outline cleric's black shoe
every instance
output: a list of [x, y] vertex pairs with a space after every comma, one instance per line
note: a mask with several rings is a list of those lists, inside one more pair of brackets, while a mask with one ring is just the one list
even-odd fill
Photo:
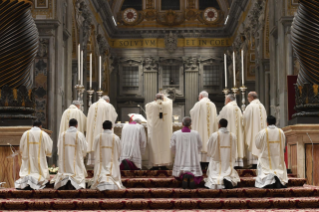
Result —
[[122, 163], [124, 167], [124, 170], [130, 170], [130, 168], [128, 162], [126, 160], [122, 160]]
[[231, 182], [225, 179], [223, 179], [224, 185], [226, 190], [227, 189], [233, 189], [234, 187]]
[[183, 177], [182, 184], [182, 188], [184, 189], [188, 189], [189, 179], [189, 175], [185, 174]]

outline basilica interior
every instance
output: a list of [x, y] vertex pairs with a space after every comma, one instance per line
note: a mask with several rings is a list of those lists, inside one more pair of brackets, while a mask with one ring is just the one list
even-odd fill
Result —
[[[285, 158], [287, 166], [295, 180], [290, 181], [289, 185], [297, 187], [307, 184], [319, 186], [318, 173], [314, 168], [319, 164], [313, 159], [319, 150], [318, 118], [319, 110], [317, 63], [316, 51], [307, 52], [302, 43], [307, 43], [309, 49], [316, 36], [316, 30], [307, 30], [318, 19], [308, 16], [295, 20], [300, 4], [299, 0], [16, 0], [30, 3], [30, 11], [25, 13], [34, 21], [35, 25], [25, 22], [25, 26], [31, 31], [24, 30], [21, 34], [29, 33], [28, 41], [19, 45], [12, 53], [17, 64], [32, 62], [25, 70], [11, 62], [7, 63], [7, 49], [11, 48], [0, 40], [0, 58], [0, 154], [3, 158], [12, 153], [6, 144], [19, 145], [17, 134], [21, 135], [23, 128], [12, 128], [14, 132], [10, 134], [7, 127], [21, 126], [18, 119], [27, 117], [40, 120], [54, 142], [52, 158], [47, 159], [50, 165], [56, 164], [58, 159], [56, 147], [62, 114], [74, 100], [80, 100], [84, 114], [88, 113], [89, 107], [103, 95], [108, 95], [118, 114], [117, 123], [129, 122], [129, 113], [138, 113], [145, 116], [145, 105], [155, 99], [155, 95], [159, 92], [165, 93], [173, 102], [174, 121], [180, 123], [183, 117], [189, 115], [201, 91], [208, 91], [210, 100], [217, 106], [217, 113], [224, 107], [226, 94], [235, 94], [238, 105], [243, 111], [248, 104], [247, 95], [250, 91], [257, 91], [259, 99], [269, 115], [273, 115], [277, 120], [276, 126], [285, 132], [287, 143]], [[0, 0], [0, 30], [15, 17], [1, 16], [7, 12], [4, 5], [8, 2], [13, 4], [14, 0]], [[7, 111], [13, 111], [17, 105], [7, 100], [13, 96], [26, 108], [22, 115], [13, 114], [9, 121]], [[239, 177], [254, 177], [256, 170], [251, 172], [242, 170]], [[8, 75], [8, 64], [15, 67], [16, 73]], [[34, 98], [34, 112], [30, 101], [22, 95]], [[0, 174], [0, 181], [14, 181]], [[244, 179], [241, 186], [248, 186], [252, 183]], [[6, 41], [11, 37], [6, 35], [2, 38], [0, 33], [0, 38]], [[270, 198], [275, 198], [277, 194], [267, 193]], [[319, 2], [316, 0], [301, 0], [305, 2]], [[298, 28], [298, 23], [303, 23], [305, 27]], [[26, 115], [28, 110], [33, 111], [33, 115]], [[12, 88], [13, 92], [7, 95], [7, 90]], [[292, 197], [307, 198], [298, 194]], [[8, 161], [6, 166], [11, 166], [13, 161]], [[24, 49], [28, 49], [28, 54], [24, 56]], [[309, 14], [319, 14], [318, 10]], [[317, 49], [315, 41], [312, 48]], [[16, 176], [19, 169], [14, 168]], [[3, 156], [1, 151], [7, 151]]]

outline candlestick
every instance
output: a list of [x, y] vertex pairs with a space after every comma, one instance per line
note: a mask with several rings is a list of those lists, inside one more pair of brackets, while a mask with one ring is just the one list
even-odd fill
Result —
[[244, 85], [244, 51], [242, 48], [241, 52], [242, 66], [242, 85]]
[[90, 89], [92, 89], [92, 53], [90, 53]]
[[81, 50], [81, 74], [80, 72], [81, 78], [81, 85], [83, 85], [83, 50]]
[[80, 90], [81, 94], [81, 110], [84, 111], [84, 104], [83, 97], [85, 89], [83, 85], [81, 85], [81, 92]]
[[225, 76], [225, 88], [227, 88], [228, 87], [227, 82], [227, 56], [228, 55], [224, 54], [224, 62]]
[[89, 108], [92, 104], [92, 97], [94, 92], [95, 91], [91, 89], [86, 92], [89, 94]]
[[101, 56], [99, 56], [99, 90], [101, 90], [101, 68], [102, 64], [100, 63], [102, 63], [101, 58]]
[[83, 85], [79, 85], [79, 84], [74, 87], [77, 89], [78, 95], [78, 100], [81, 104], [81, 108], [82, 112], [84, 110], [83, 103], [83, 96], [84, 90], [85, 90]]
[[78, 44], [78, 84], [80, 84], [81, 78], [81, 55], [80, 44]]
[[103, 93], [103, 92], [104, 91], [100, 90], [96, 92], [98, 95], [99, 99], [102, 97]]
[[227, 96], [230, 91], [227, 87], [222, 91], [225, 95], [225, 99]]
[[245, 102], [245, 92], [247, 89], [248, 88], [244, 85], [240, 87], [240, 89], [242, 92], [242, 104], [241, 108], [244, 113], [246, 107]]
[[231, 91], [232, 89], [235, 99], [238, 93], [238, 89], [239, 90], [237, 87], [234, 87], [231, 89]]
[[236, 65], [235, 52], [233, 52], [233, 82], [235, 88], [236, 86]]

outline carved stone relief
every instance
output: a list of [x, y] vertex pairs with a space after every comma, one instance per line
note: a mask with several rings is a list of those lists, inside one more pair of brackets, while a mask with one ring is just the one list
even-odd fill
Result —
[[165, 37], [165, 46], [167, 51], [171, 54], [173, 54], [177, 48], [177, 44], [178, 40], [177, 34], [173, 34], [170, 30], [169, 34], [166, 34]]

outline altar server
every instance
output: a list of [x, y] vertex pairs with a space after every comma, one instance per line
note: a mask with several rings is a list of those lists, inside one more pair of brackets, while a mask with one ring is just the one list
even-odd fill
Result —
[[244, 156], [245, 158], [244, 152], [245, 148], [244, 139], [244, 134], [242, 124], [242, 114], [241, 110], [238, 106], [235, 98], [234, 95], [230, 94], [228, 96], [227, 94], [225, 101], [225, 105], [222, 109], [219, 114], [218, 119], [226, 119], [228, 122], [227, 130], [236, 135], [237, 141], [237, 147], [235, 165], [237, 167], [242, 167], [244, 166], [243, 162]]
[[172, 135], [172, 101], [163, 94], [157, 94], [155, 101], [151, 102], [146, 105], [146, 110], [148, 130], [149, 157], [150, 165], [154, 169], [167, 169], [166, 166], [172, 165], [172, 158], [170, 148], [170, 139]]
[[122, 184], [121, 179], [121, 175], [119, 165], [119, 161], [121, 153], [121, 149], [120, 138], [112, 132], [112, 121], [106, 121], [102, 124], [104, 131], [100, 134], [95, 137], [93, 149], [94, 147], [95, 161], [94, 172], [93, 183], [91, 187], [92, 189], [96, 189], [101, 191], [108, 190], [116, 190], [126, 188]]
[[84, 162], [84, 158], [87, 153], [87, 142], [84, 135], [79, 131], [77, 130], [78, 124], [77, 120], [71, 119], [69, 122], [69, 129], [60, 135], [57, 146], [59, 158], [58, 160], [59, 168], [57, 175], [51, 180], [51, 183], [54, 183], [54, 188], [60, 190], [72, 190], [85, 189], [86, 185], [85, 178], [87, 177], [87, 173]]
[[268, 127], [262, 130], [257, 134], [255, 142], [257, 149], [262, 153], [259, 155], [257, 167], [258, 171], [258, 175], [255, 182], [255, 186], [259, 188], [286, 188], [286, 184], [288, 183], [287, 171], [284, 159], [285, 139], [286, 139], [283, 131], [275, 126], [276, 122], [276, 118], [272, 116], [267, 116], [267, 123]]
[[210, 101], [209, 96], [209, 95], [206, 91], [202, 91], [199, 95], [199, 100], [191, 110], [190, 113], [193, 122], [192, 126], [193, 130], [197, 131], [199, 134], [202, 140], [203, 144], [201, 152], [201, 162], [203, 162], [203, 168], [206, 169], [208, 165], [209, 159], [208, 157], [207, 159], [207, 147], [208, 141], [212, 133], [216, 132], [218, 127], [217, 112], [216, 107], [214, 103]]
[[125, 124], [123, 127], [121, 137], [121, 150], [122, 148], [120, 160], [122, 162], [121, 166], [121, 170], [137, 170], [142, 168], [142, 156], [144, 153], [146, 146], [146, 141], [147, 143], [146, 136], [144, 127], [141, 123], [141, 120], [133, 117], [131, 122], [129, 124]]
[[42, 130], [42, 123], [39, 121], [34, 121], [33, 128], [25, 132], [22, 136], [19, 147], [22, 158], [22, 162], [19, 173], [20, 179], [15, 182], [15, 188], [25, 190], [34, 190], [43, 189], [46, 185], [50, 178], [47, 161], [47, 157], [51, 157], [52, 151], [52, 147], [53, 143], [50, 137], [47, 133]]
[[182, 180], [182, 186], [185, 190], [187, 188], [194, 189], [198, 185], [199, 185], [203, 178], [202, 175], [203, 175], [200, 164], [199, 155], [201, 151], [202, 146], [202, 142], [198, 132], [191, 130], [191, 125], [192, 121], [190, 117], [184, 117], [183, 122], [182, 121], [183, 126], [182, 130], [177, 131], [173, 133], [171, 140], [171, 149], [174, 154], [175, 152], [175, 160], [173, 168], [173, 172], [172, 175], [178, 179]]
[[76, 119], [78, 122], [78, 130], [83, 133], [86, 131], [86, 121], [87, 123], [86, 117], [80, 108], [81, 106], [81, 105], [80, 101], [74, 100], [72, 104], [70, 105], [68, 109], [65, 110], [62, 116], [60, 126], [59, 136], [69, 128], [69, 121], [72, 119]]
[[234, 188], [240, 181], [237, 171], [233, 168], [235, 163], [236, 153], [236, 144], [237, 146], [236, 136], [228, 131], [227, 128], [228, 123], [226, 119], [221, 119], [219, 122], [219, 129], [217, 132], [213, 133], [209, 140], [207, 150], [208, 155], [210, 159], [209, 167], [207, 171], [207, 177], [205, 180], [205, 187], [212, 189], [224, 189], [222, 188], [230, 189]]
[[248, 148], [248, 150], [246, 154], [247, 158], [247, 161], [249, 165], [253, 165], [253, 168], [256, 168], [256, 166], [260, 152], [260, 150], [256, 148], [255, 141], [256, 136], [258, 132], [266, 128], [266, 124], [267, 114], [265, 109], [262, 103], [259, 101], [258, 96], [256, 92], [250, 92], [248, 95], [248, 100], [250, 103], [245, 110], [243, 114], [243, 121], [242, 123], [244, 128], [245, 136], [245, 140], [247, 144]]
[[102, 126], [104, 121], [107, 120], [111, 121], [114, 125], [118, 115], [115, 109], [112, 104], [109, 104], [110, 100], [108, 96], [104, 96], [101, 98], [95, 103], [90, 106], [88, 113], [87, 123], [86, 138], [88, 142], [88, 154], [89, 152], [88, 158], [87, 165], [94, 165], [94, 150], [93, 145], [95, 136], [96, 136], [104, 131], [103, 130]]

